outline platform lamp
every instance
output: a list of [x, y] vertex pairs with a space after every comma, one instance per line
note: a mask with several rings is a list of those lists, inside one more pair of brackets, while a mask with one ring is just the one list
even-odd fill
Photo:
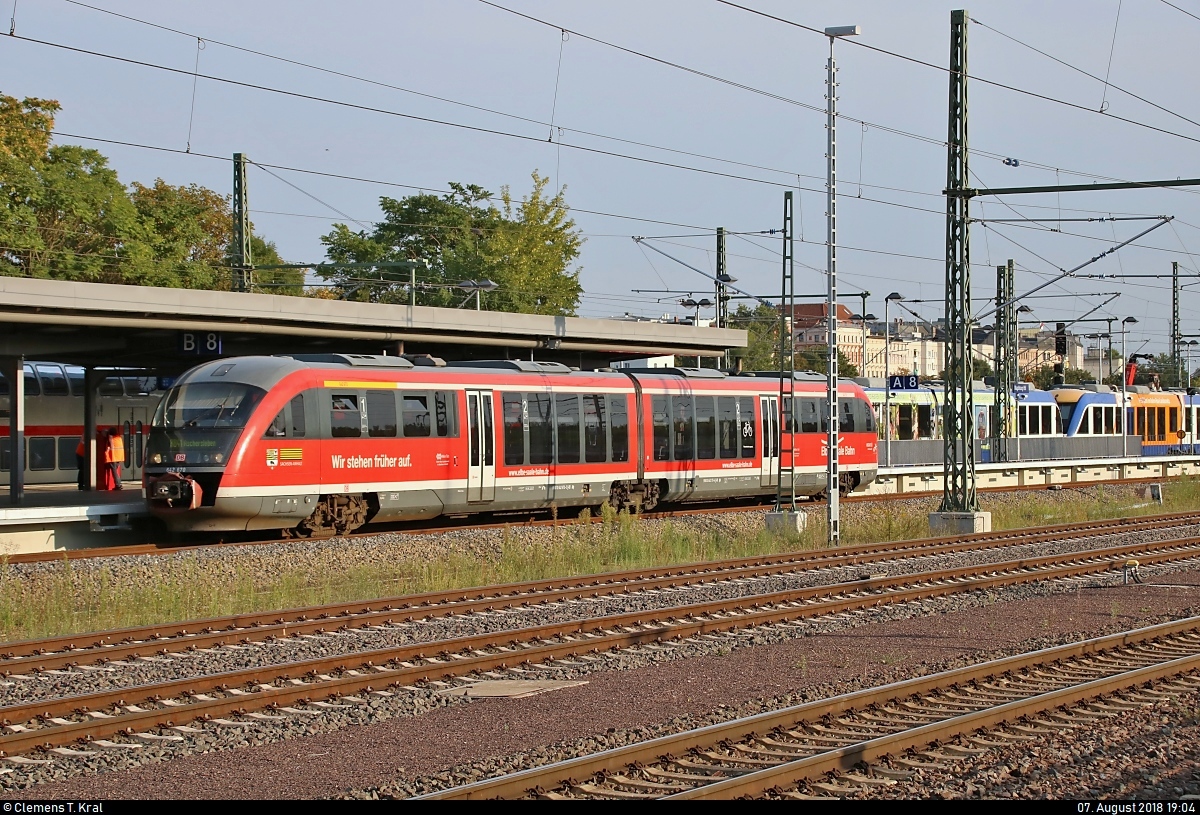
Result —
[[495, 290], [500, 286], [495, 282], [487, 278], [480, 280], [465, 280], [459, 283], [457, 288], [473, 293], [475, 297], [476, 307], [477, 311], [481, 310], [481, 293], [485, 291], [490, 292]]
[[1121, 409], [1119, 413], [1121, 418], [1119, 430], [1121, 431], [1123, 442], [1123, 455], [1128, 456], [1127, 441], [1128, 437], [1127, 378], [1126, 336], [1128, 332], [1126, 326], [1138, 323], [1137, 319], [1131, 316], [1121, 320], [1121, 339], [1122, 359], [1121, 382]]
[[[698, 301], [691, 298], [687, 298], [680, 301], [680, 304], [686, 308], [695, 308], [692, 326], [698, 326], [699, 316], [699, 310], [702, 308], [706, 309], [711, 307], [715, 304], [706, 298]], [[702, 367], [700, 354], [696, 358], [698, 370]]]

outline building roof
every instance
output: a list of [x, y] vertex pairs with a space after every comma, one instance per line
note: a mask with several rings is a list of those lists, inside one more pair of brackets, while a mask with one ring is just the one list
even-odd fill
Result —
[[603, 360], [664, 354], [714, 356], [747, 344], [746, 331], [682, 325], [370, 303], [280, 295], [118, 285], [0, 276], [0, 355], [51, 358], [82, 364], [148, 365], [172, 360], [188, 368], [201, 360], [183, 353], [182, 336], [185, 332], [218, 333], [224, 355], [345, 351], [363, 353], [433, 353], [466, 358], [518, 356], [552, 360], [560, 356], [571, 365], [586, 355], [590, 364], [608, 364]]

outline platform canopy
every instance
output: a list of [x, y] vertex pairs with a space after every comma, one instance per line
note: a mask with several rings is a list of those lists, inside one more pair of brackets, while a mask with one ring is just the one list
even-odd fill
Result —
[[747, 332], [658, 322], [531, 315], [505, 312], [369, 303], [279, 295], [117, 285], [0, 276], [0, 357], [47, 359], [89, 366], [143, 367], [165, 373], [180, 372], [207, 358], [235, 355], [342, 351], [373, 354], [428, 353], [450, 360], [500, 358], [548, 360], [585, 368], [606, 366], [612, 361], [659, 355], [717, 357], [730, 348], [746, 346]]

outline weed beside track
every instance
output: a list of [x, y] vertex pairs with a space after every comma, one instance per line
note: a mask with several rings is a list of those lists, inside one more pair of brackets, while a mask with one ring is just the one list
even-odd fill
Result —
[[[23, 639], [449, 589], [824, 548], [823, 504], [802, 505], [809, 513], [809, 528], [797, 539], [766, 533], [760, 510], [649, 520], [604, 512], [601, 524], [572, 519], [553, 527], [516, 526], [483, 530], [465, 528], [434, 535], [382, 534], [374, 537], [193, 550], [175, 555], [23, 564], [0, 563], [0, 642]], [[982, 494], [995, 530], [1200, 509], [1200, 489], [1190, 480], [1170, 484], [1162, 505], [1139, 496], [1139, 488], [1106, 486], [1050, 492]], [[928, 536], [927, 513], [936, 508], [937, 498], [927, 497], [882, 505], [866, 502], [843, 505], [843, 541], [851, 543], [912, 539]]]

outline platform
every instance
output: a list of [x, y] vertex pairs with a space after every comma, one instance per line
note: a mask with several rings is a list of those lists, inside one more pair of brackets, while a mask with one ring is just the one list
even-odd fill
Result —
[[56, 485], [27, 485], [24, 500], [20, 506], [13, 506], [7, 494], [0, 495], [0, 555], [116, 545], [134, 542], [133, 529], [135, 520], [149, 515], [142, 497], [140, 483], [119, 491], [80, 491], [72, 486]]

